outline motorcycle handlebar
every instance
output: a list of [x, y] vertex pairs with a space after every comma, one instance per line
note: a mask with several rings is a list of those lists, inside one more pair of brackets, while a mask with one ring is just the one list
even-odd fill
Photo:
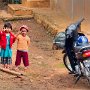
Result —
[[80, 25], [83, 20], [84, 20], [86, 19], [82, 18], [74, 24], [77, 26]]

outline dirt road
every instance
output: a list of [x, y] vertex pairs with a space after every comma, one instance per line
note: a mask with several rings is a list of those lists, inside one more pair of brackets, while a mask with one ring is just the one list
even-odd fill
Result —
[[[89, 90], [90, 88], [90, 84], [89, 86], [86, 79], [80, 79], [80, 80], [76, 85], [74, 84], [75, 80], [75, 78], [71, 75], [69, 75], [67, 70], [65, 68], [63, 64], [62, 59], [63, 55], [62, 55], [61, 51], [56, 51], [52, 50], [52, 42], [53, 38], [42, 26], [38, 24], [32, 19], [31, 20], [27, 20], [13, 21], [11, 22], [13, 26], [13, 31], [16, 32], [18, 31], [19, 27], [23, 24], [24, 24], [28, 25], [31, 29], [28, 34], [31, 39], [31, 44], [29, 50], [29, 54], [30, 66], [28, 71], [26, 72], [25, 73], [26, 76], [19, 78], [15, 76], [8, 74], [5, 73], [0, 71], [0, 90]], [[13, 46], [13, 65], [11, 66], [14, 66], [16, 51], [16, 42]], [[23, 67], [23, 63], [20, 67], [20, 71], [23, 72], [24, 68]], [[2, 27], [3, 23], [1, 23], [1, 27]]]

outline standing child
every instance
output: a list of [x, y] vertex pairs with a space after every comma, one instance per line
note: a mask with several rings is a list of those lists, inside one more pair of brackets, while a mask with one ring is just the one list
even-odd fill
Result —
[[12, 48], [11, 50], [12, 44], [13, 44], [15, 40], [15, 36], [11, 33], [12, 27], [12, 25], [8, 22], [6, 22], [3, 27], [3, 31], [0, 32], [0, 37], [1, 51], [1, 64], [4, 65], [4, 68], [10, 68], [10, 66], [12, 63]]
[[28, 54], [28, 48], [30, 44], [30, 38], [27, 36], [28, 28], [26, 25], [24, 25], [20, 27], [21, 35], [20, 33], [17, 37], [17, 52], [15, 66], [16, 64], [16, 69], [18, 69], [18, 65], [19, 66], [21, 62], [21, 57], [23, 59], [23, 63], [25, 67], [25, 71], [29, 65]]

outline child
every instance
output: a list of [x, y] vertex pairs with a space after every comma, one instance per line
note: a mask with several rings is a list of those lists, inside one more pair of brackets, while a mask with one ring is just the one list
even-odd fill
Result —
[[21, 57], [23, 59], [23, 63], [25, 67], [25, 71], [29, 65], [28, 56], [28, 48], [30, 44], [30, 38], [27, 36], [28, 28], [26, 25], [24, 25], [20, 27], [21, 35], [20, 33], [17, 37], [17, 52], [15, 66], [16, 64], [16, 69], [18, 69], [18, 65], [19, 66], [21, 62]]
[[4, 68], [10, 68], [10, 66], [12, 63], [12, 48], [11, 50], [12, 45], [15, 41], [15, 36], [11, 33], [12, 27], [12, 25], [8, 22], [6, 22], [3, 27], [3, 31], [0, 32], [0, 37], [1, 51], [1, 64], [4, 65]]

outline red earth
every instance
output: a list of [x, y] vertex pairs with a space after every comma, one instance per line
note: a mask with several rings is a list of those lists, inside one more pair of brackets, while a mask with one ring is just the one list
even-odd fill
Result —
[[[22, 63], [20, 67], [19, 68], [19, 72], [23, 72], [25, 75], [26, 76], [19, 77], [13, 76], [15, 75], [8, 74], [4, 72], [0, 71], [0, 90], [88, 90], [90, 89], [90, 85], [87, 81], [86, 79], [81, 78], [76, 85], [75, 82], [76, 78], [72, 75], [69, 75], [67, 69], [64, 67], [63, 62], [63, 55], [61, 50], [52, 50], [52, 44], [53, 38], [48, 31], [44, 29], [42, 25], [37, 24], [33, 19], [29, 19], [31, 20], [25, 20], [11, 21], [11, 22], [13, 26], [13, 32], [16, 34], [19, 29], [19, 27], [23, 24], [24, 24], [28, 25], [31, 29], [28, 34], [31, 39], [31, 44], [29, 48], [29, 60], [30, 64], [29, 68], [27, 72], [24, 72], [24, 67]], [[14, 67], [14, 65], [16, 54], [16, 42], [13, 46], [13, 62], [12, 67]], [[1, 20], [0, 25], [0, 27], [3, 27], [3, 23]]]

